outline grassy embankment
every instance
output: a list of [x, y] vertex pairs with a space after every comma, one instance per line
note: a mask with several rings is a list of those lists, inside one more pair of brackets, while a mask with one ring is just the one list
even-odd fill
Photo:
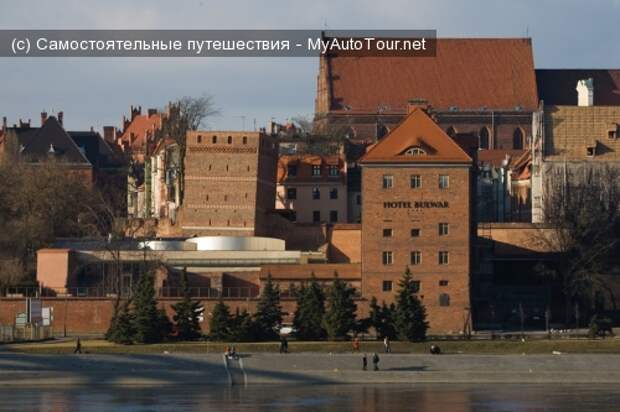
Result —
[[[393, 353], [427, 354], [432, 343], [439, 345], [443, 354], [550, 354], [554, 351], [565, 353], [620, 353], [620, 338], [608, 338], [606, 339], [576, 339], [530, 340], [523, 342], [516, 340], [452, 341], [430, 341], [417, 343], [399, 342], [392, 342]], [[118, 345], [102, 340], [82, 340], [83, 351], [90, 353], [123, 353], [127, 354], [150, 353], [223, 353], [228, 344], [219, 342], [175, 342], [147, 345]], [[71, 340], [61, 340], [35, 343], [24, 343], [5, 345], [4, 349], [11, 352], [50, 354], [64, 354], [73, 352], [75, 342]], [[295, 353], [305, 352], [342, 353], [352, 353], [352, 342], [300, 342], [290, 341], [289, 351]], [[279, 342], [267, 342], [265, 343], [233, 343], [239, 353], [278, 352]], [[361, 345], [361, 352], [383, 351], [382, 341], [363, 341]]]

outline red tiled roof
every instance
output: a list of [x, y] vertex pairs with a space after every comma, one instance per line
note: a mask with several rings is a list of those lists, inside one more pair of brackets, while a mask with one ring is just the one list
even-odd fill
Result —
[[492, 166], [497, 168], [502, 166], [502, 163], [508, 155], [509, 163], [513, 162], [520, 157], [527, 151], [523, 150], [518, 150], [496, 149], [490, 149], [488, 150], [480, 150], [478, 153], [478, 163], [482, 165], [483, 164], [491, 164]]
[[538, 102], [531, 39], [463, 38], [459, 39], [437, 39], [437, 57], [328, 57], [331, 75], [329, 80], [332, 92], [331, 110], [376, 112], [379, 106], [387, 106], [387, 111], [404, 111], [410, 99], [426, 99], [434, 109], [443, 110], [456, 106], [460, 110], [479, 110], [482, 106], [492, 110], [514, 110], [518, 106], [527, 111], [536, 110]]
[[[341, 180], [345, 177], [344, 160], [340, 155], [308, 155], [280, 155], [278, 159], [277, 172], [277, 182], [281, 183], [287, 180], [293, 180], [298, 182], [307, 181], [328, 181]], [[312, 176], [312, 165], [322, 166], [321, 177], [316, 177]], [[329, 176], [328, 166], [339, 166], [339, 176]], [[288, 165], [297, 165], [297, 176], [288, 176]]]
[[[401, 123], [367, 152], [361, 159], [360, 163], [381, 163], [385, 162], [414, 163], [469, 163], [473, 161], [460, 146], [455, 142], [421, 109], [417, 108], [412, 111]], [[414, 147], [421, 149], [426, 153], [414, 156], [405, 154], [408, 149]]]
[[545, 105], [566, 105], [577, 106], [577, 95], [576, 86], [578, 81], [589, 78], [593, 78], [594, 92], [594, 106], [616, 106], [620, 105], [620, 70], [588, 69], [540, 69], [536, 71], [536, 76], [539, 98], [543, 100]]
[[145, 140], [147, 136], [153, 136], [154, 132], [162, 127], [162, 113], [156, 113], [149, 116], [148, 114], [135, 116], [124, 131], [120, 137], [120, 141], [128, 144], [130, 141], [130, 137], [133, 135], [131, 146], [133, 148], [142, 148], [145, 144]]

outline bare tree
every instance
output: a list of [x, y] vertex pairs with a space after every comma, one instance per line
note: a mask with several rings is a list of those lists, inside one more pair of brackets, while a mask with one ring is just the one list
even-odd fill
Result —
[[181, 198], [181, 202], [183, 201], [184, 187], [184, 162], [186, 151], [186, 140], [187, 132], [197, 130], [204, 125], [205, 121], [209, 118], [219, 114], [221, 112], [215, 106], [211, 96], [204, 95], [200, 97], [193, 97], [185, 96], [169, 104], [166, 117], [164, 117], [161, 130], [160, 129], [155, 138], [160, 139], [171, 138], [178, 144], [180, 152], [180, 164], [178, 168]]
[[[583, 166], [582, 169], [557, 168], [555, 172], [546, 183], [543, 205], [544, 218], [548, 228], [541, 231], [538, 240], [549, 250], [554, 252], [556, 257], [551, 263], [538, 265], [537, 270], [543, 275], [560, 282], [565, 301], [566, 324], [569, 324], [573, 303], [579, 302], [593, 310], [598, 295], [611, 292], [606, 280], [617, 271], [617, 263], [613, 259], [619, 248], [620, 220], [620, 176], [618, 169], [607, 166], [593, 167]], [[609, 298], [613, 301], [613, 295]]]

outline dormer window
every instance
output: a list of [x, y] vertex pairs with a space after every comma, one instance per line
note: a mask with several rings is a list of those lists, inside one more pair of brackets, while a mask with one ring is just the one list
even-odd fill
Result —
[[404, 154], [408, 156], [415, 156], [426, 155], [426, 151], [423, 149], [417, 146], [412, 146], [405, 151]]

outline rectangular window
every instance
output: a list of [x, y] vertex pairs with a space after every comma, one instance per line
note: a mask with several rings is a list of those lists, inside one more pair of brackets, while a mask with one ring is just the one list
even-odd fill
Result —
[[419, 228], [415, 228], [411, 229], [411, 237], [420, 237], [421, 231]]
[[316, 223], [320, 223], [321, 219], [321, 216], [320, 211], [313, 211], [313, 222]]
[[383, 293], [384, 292], [388, 292], [392, 291], [392, 281], [388, 280], [384, 280], [382, 286]]
[[296, 188], [288, 188], [287, 191], [287, 199], [291, 200], [295, 200], [296, 198], [297, 193]]
[[317, 187], [316, 187], [312, 189], [312, 198], [313, 200], [317, 200], [320, 199], [320, 189]]
[[448, 235], [449, 231], [449, 224], [447, 223], [439, 223], [438, 228], [439, 236], [444, 236]]
[[338, 211], [334, 210], [330, 211], [330, 222], [332, 223], [336, 223], [338, 220]]
[[313, 165], [312, 168], [312, 175], [313, 177], [317, 177], [321, 175], [321, 166], [319, 165]]
[[382, 261], [384, 265], [392, 265], [393, 263], [393, 255], [392, 251], [383, 251], [382, 254]]
[[444, 293], [443, 293], [439, 295], [439, 305], [443, 307], [450, 306], [450, 297], [448, 294]]
[[448, 280], [440, 280], [439, 282], [439, 286], [448, 286], [448, 282], [449, 284]]
[[293, 177], [297, 176], [297, 165], [288, 165], [287, 168], [287, 173], [288, 177]]
[[411, 175], [410, 180], [410, 184], [411, 188], [420, 188], [421, 186], [421, 176], [419, 175]]
[[340, 175], [340, 171], [338, 166], [336, 165], [330, 165], [328, 169], [329, 176], [332, 177], [336, 177]]
[[439, 251], [438, 258], [438, 263], [441, 265], [447, 265], [449, 262], [449, 255], [448, 251]]
[[383, 178], [383, 187], [384, 189], [388, 189], [393, 188], [393, 176], [391, 175], [384, 175]]
[[442, 189], [447, 189], [449, 186], [449, 176], [447, 175], [440, 175], [439, 178], [439, 188]]
[[419, 265], [421, 262], [421, 252], [419, 251], [412, 251], [410, 261], [411, 265]]
[[330, 191], [329, 195], [332, 200], [338, 199], [338, 189], [336, 188], [331, 188]]
[[383, 237], [392, 237], [393, 235], [393, 230], [390, 228], [384, 228], [383, 231]]

